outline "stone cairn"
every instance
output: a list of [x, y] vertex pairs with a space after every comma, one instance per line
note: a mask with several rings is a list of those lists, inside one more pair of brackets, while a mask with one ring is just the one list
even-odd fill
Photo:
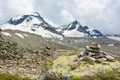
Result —
[[85, 47], [85, 51], [83, 52], [79, 55], [78, 56], [78, 57], [74, 59], [72, 63], [68, 64], [72, 69], [74, 69], [78, 66], [80, 65], [81, 61], [85, 61], [89, 63], [90, 64], [94, 65], [95, 63], [108, 64], [110, 63], [108, 62], [114, 62], [115, 60], [116, 59], [107, 53], [102, 51], [101, 50], [101, 45], [99, 44], [93, 44], [89, 45]]

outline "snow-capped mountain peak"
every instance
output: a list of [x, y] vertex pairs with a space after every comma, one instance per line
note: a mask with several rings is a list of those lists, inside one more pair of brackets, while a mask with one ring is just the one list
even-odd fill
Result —
[[77, 28], [81, 27], [81, 24], [76, 20], [71, 23], [73, 24], [69, 24], [67, 27], [68, 29], [67, 30], [79, 29]]
[[83, 26], [76, 20], [67, 25], [61, 27], [62, 31], [60, 32], [66, 37], [100, 37], [104, 35], [99, 31], [92, 28], [90, 28], [87, 26]]
[[2, 25], [1, 28], [2, 29], [6, 29], [19, 30], [32, 33], [40, 35], [43, 37], [49, 38], [53, 38], [53, 37], [57, 38], [61, 38], [62, 36], [62, 35], [58, 33], [54, 27], [49, 24], [40, 16], [38, 12], [31, 12], [33, 13], [29, 13], [22, 15], [18, 15], [20, 16], [13, 17], [8, 21], [7, 22], [7, 23]]
[[33, 13], [29, 13], [27, 14], [21, 15], [11, 18], [8, 22], [8, 23], [13, 25], [17, 25], [21, 23], [25, 20], [28, 22], [35, 18], [39, 20], [40, 21], [44, 21], [42, 17], [40, 16], [38, 12], [31, 12]]

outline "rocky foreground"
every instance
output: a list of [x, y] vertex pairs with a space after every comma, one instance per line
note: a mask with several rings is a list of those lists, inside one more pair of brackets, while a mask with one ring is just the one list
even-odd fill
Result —
[[[63, 52], [61, 51], [62, 52], [61, 57], [60, 55], [57, 59], [53, 61], [53, 65], [51, 69], [46, 72], [45, 80], [120, 80], [120, 62], [113, 57], [109, 55], [110, 54], [104, 52], [100, 50], [100, 46], [98, 46], [98, 49], [96, 49], [93, 47], [87, 46], [87, 47], [84, 52], [79, 52], [81, 53], [76, 52], [72, 51], [74, 52], [68, 52], [64, 51], [66, 52], [63, 54], [64, 50]], [[60, 53], [61, 52], [57, 53], [60, 54]]]
[[80, 51], [68, 50], [58, 50], [53, 53], [54, 50], [50, 47], [46, 45], [43, 46], [45, 47], [38, 49], [26, 49], [19, 46], [19, 44], [12, 42], [8, 41], [5, 39], [3, 39], [1, 33], [0, 35], [0, 73], [12, 74], [16, 74], [23, 77], [29, 77], [33, 79], [42, 80], [120, 80], [120, 63], [115, 57], [110, 55], [110, 54], [103, 51], [101, 51], [101, 49], [100, 45], [97, 45], [97, 49], [95, 46], [86, 46], [85, 50]]
[[[120, 80], [120, 63], [118, 61], [114, 62], [109, 62], [109, 64], [107, 65], [96, 63], [95, 65], [91, 65], [84, 61], [82, 62], [81, 63], [76, 69], [71, 69], [71, 68], [68, 64], [72, 62], [76, 56], [77, 55], [72, 55], [70, 56], [62, 56], [58, 58], [53, 62], [53, 66], [52, 69], [49, 70], [46, 74], [46, 79], [44, 80], [99, 80], [97, 79], [101, 80]], [[114, 73], [113, 74], [114, 70], [118, 70], [118, 73], [117, 71]], [[89, 77], [91, 78], [93, 79], [89, 79]], [[104, 77], [103, 78], [103, 79], [100, 78]], [[109, 79], [110, 76], [111, 79]], [[100, 76], [102, 77], [99, 77]], [[108, 79], [107, 78], [108, 76]], [[105, 78], [107, 79], [104, 79]], [[113, 78], [115, 79], [112, 79]]]
[[46, 46], [45, 48], [37, 50], [28, 50], [24, 48], [22, 48], [16, 43], [10, 42], [6, 40], [1, 37], [0, 38], [0, 73], [13, 74], [18, 75], [22, 77], [28, 77], [34, 79], [38, 79], [42, 76], [40, 75], [46, 71], [47, 60], [48, 62], [51, 58], [50, 55], [46, 54], [49, 53], [51, 53], [51, 48]]

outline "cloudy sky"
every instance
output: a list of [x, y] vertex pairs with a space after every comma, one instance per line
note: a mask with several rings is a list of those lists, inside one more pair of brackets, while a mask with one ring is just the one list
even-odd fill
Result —
[[42, 17], [46, 18], [50, 21], [52, 21], [57, 24], [60, 25], [67, 24], [73, 21], [73, 20], [77, 20], [83, 25], [87, 25], [90, 27], [96, 28], [104, 33], [120, 34], [120, 0], [0, 0], [0, 24], [4, 23], [12, 17], [17, 15], [22, 14], [29, 12], [35, 11], [39, 12]]

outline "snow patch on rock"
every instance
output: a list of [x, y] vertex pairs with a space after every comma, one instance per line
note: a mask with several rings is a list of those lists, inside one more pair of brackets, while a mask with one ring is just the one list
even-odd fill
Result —
[[6, 32], [1, 32], [3, 35], [8, 36], [12, 36], [10, 33]]
[[120, 41], [120, 37], [112, 36], [108, 36], [108, 38], [113, 39], [119, 41]]
[[24, 39], [24, 36], [23, 35], [19, 33], [16, 33], [14, 34]]

